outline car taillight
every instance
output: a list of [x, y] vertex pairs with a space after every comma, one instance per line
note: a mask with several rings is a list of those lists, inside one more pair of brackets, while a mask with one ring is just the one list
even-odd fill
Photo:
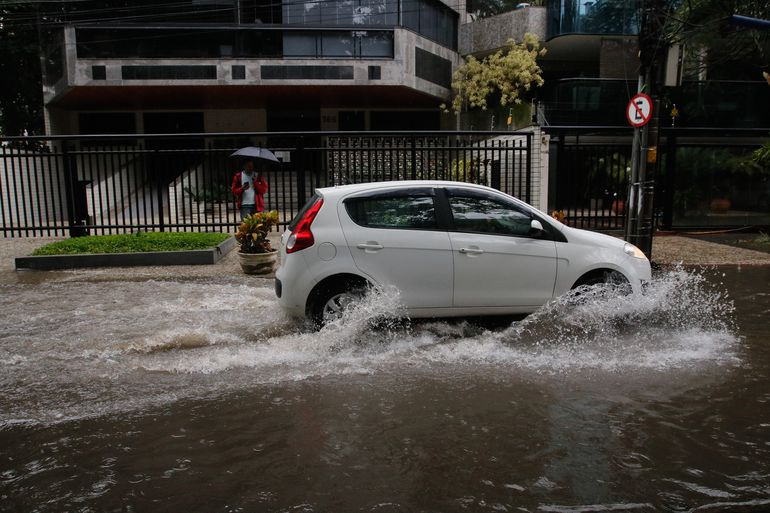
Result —
[[286, 253], [292, 253], [309, 247], [314, 244], [314, 237], [310, 229], [311, 225], [323, 204], [323, 199], [319, 198], [306, 213], [297, 224], [288, 239], [286, 247]]

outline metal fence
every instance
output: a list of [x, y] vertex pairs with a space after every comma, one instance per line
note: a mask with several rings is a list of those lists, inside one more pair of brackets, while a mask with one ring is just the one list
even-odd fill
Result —
[[264, 171], [270, 188], [265, 197], [265, 208], [278, 211], [281, 224], [287, 224], [317, 187], [377, 181], [426, 179], [456, 180], [486, 184], [530, 202], [532, 187], [531, 134], [510, 132], [298, 132], [294, 133], [258, 133], [29, 137], [0, 139], [0, 229], [5, 237], [127, 233], [134, 231], [230, 231], [241, 221], [229, 186], [240, 162], [228, 156], [240, 146], [256, 145], [271, 148], [282, 162]]
[[[767, 140], [765, 129], [716, 129], [662, 128], [657, 150], [658, 168], [649, 178], [655, 185], [637, 184], [649, 197], [654, 192], [653, 225], [665, 229], [750, 226], [766, 226], [770, 221], [770, 171], [751, 159], [752, 152]], [[572, 226], [601, 230], [619, 230], [624, 228], [631, 162], [631, 129], [625, 127], [600, 130], [589, 127], [551, 128], [549, 208], [563, 211], [567, 223]]]
[[555, 151], [553, 196], [550, 204], [557, 210], [562, 211], [568, 224], [578, 227], [605, 230], [623, 229], [625, 221], [625, 209], [631, 163], [631, 144], [627, 141], [582, 142], [579, 137], [570, 139], [562, 135], [554, 145]]

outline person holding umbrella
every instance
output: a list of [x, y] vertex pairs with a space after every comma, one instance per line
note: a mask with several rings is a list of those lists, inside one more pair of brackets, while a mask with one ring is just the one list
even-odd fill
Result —
[[[250, 215], [264, 210], [264, 201], [263, 196], [268, 192], [268, 184], [262, 173], [263, 164], [279, 163], [279, 161], [271, 151], [265, 148], [251, 146], [242, 148], [233, 153], [229, 156], [245, 158], [241, 170], [234, 175], [231, 187], [232, 192], [236, 199], [236, 204], [240, 211], [242, 219]], [[254, 169], [256, 160], [259, 164], [259, 169], [255, 175]]]
[[254, 162], [251, 158], [244, 161], [242, 170], [234, 174], [231, 190], [236, 199], [236, 204], [240, 211], [242, 219], [256, 212], [262, 212], [264, 209], [264, 195], [268, 190], [268, 184], [266, 180], [263, 176], [261, 170], [255, 173]]

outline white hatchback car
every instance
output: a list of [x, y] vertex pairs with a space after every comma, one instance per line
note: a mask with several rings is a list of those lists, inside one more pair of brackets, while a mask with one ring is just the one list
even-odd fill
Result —
[[319, 189], [288, 226], [281, 239], [280, 266], [276, 273], [275, 287], [281, 306], [292, 315], [308, 317], [320, 325], [340, 315], [340, 311], [368, 286], [395, 285], [409, 317], [450, 317], [530, 313], [550, 300], [580, 285], [612, 281], [627, 282], [636, 293], [650, 277], [650, 262], [638, 248], [614, 237], [566, 226], [524, 202], [488, 187], [455, 182], [435, 181], [408, 181], [360, 184]]

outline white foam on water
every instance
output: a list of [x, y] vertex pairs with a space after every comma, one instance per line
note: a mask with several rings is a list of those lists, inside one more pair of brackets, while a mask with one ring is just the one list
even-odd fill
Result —
[[620, 289], [612, 286], [591, 288], [572, 292], [548, 304], [524, 320], [499, 331], [482, 330], [461, 321], [414, 323], [404, 322], [396, 290], [373, 291], [342, 318], [319, 331], [297, 331], [272, 336], [259, 343], [235, 346], [214, 344], [203, 353], [190, 352], [144, 364], [147, 370], [209, 374], [240, 368], [258, 369], [267, 381], [352, 373], [372, 373], [401, 366], [420, 367], [435, 365], [497, 365], [551, 372], [564, 372], [574, 369], [591, 369], [612, 372], [634, 369], [665, 370], [692, 366], [700, 362], [735, 361], [736, 334], [732, 317], [734, 306], [722, 291], [711, 288], [702, 274], [676, 269], [653, 281], [643, 295], [624, 295]]
[[585, 371], [622, 374], [695, 369], [699, 366], [737, 363], [739, 342], [733, 319], [733, 304], [717, 286], [710, 285], [703, 274], [676, 269], [657, 277], [642, 295], [624, 295], [611, 286], [573, 292], [549, 303], [530, 316], [501, 329], [488, 330], [463, 320], [410, 322], [404, 316], [396, 290], [374, 290], [337, 321], [318, 331], [283, 314], [271, 289], [234, 283], [178, 282], [115, 282], [51, 284], [11, 290], [20, 297], [0, 299], [0, 399], [7, 410], [0, 414], [0, 423], [29, 419], [73, 418], [146, 405], [268, 383], [278, 383], [320, 377], [417, 371], [453, 374], [460, 366], [465, 373], [487, 372], [490, 366], [504, 370], [507, 376], [520, 370], [540, 374], [568, 374]]

